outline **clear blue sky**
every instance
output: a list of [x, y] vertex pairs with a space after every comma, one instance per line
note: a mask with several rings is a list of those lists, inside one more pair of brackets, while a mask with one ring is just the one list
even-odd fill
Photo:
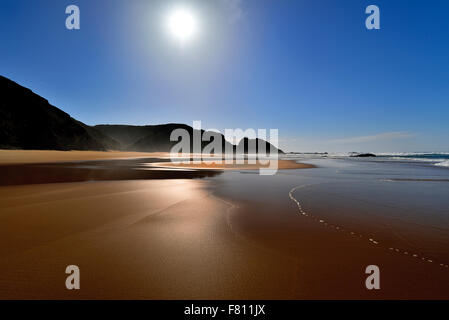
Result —
[[[311, 151], [449, 151], [449, 1], [355, 0], [206, 0], [202, 1], [100, 0], [39, 0], [1, 0], [0, 5], [0, 74], [30, 88], [76, 118], [86, 123], [154, 124], [172, 122], [190, 123], [201, 119], [204, 128], [279, 128], [281, 145], [288, 150]], [[196, 13], [201, 31], [194, 41], [183, 47], [173, 41], [162, 26], [163, 17], [172, 4], [186, 4]], [[365, 7], [370, 4], [379, 5], [381, 13], [381, 30], [370, 31], [365, 28]], [[77, 4], [81, 11], [81, 30], [70, 31], [65, 28], [65, 7], [71, 4]]]

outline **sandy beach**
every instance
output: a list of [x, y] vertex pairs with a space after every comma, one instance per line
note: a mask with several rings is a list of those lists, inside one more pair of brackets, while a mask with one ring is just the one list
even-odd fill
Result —
[[[2, 0], [0, 7], [0, 193], [0, 300], [109, 300], [108, 305], [99, 305], [99, 314], [120, 313], [118, 300], [152, 300], [138, 306], [123, 306], [127, 318], [133, 310], [151, 318], [158, 313], [174, 319], [263, 319], [288, 320], [302, 317], [308, 304], [313, 316], [322, 316], [322, 310], [345, 317], [351, 313], [349, 300], [449, 300], [449, 52], [448, 1], [249, 1], [245, 0], [59, 1]], [[437, 313], [433, 304], [398, 304], [401, 314], [420, 306], [429, 317]], [[43, 313], [71, 314], [74, 309], [59, 303], [62, 312], [44, 304]], [[300, 300], [345, 300], [324, 306]], [[12, 312], [28, 309], [36, 316], [38, 307], [20, 308], [12, 301]], [[364, 312], [372, 313], [371, 301]]]
[[[259, 297], [288, 297], [283, 287], [288, 286], [292, 274], [278, 272], [282, 266], [293, 262], [287, 257], [283, 257], [244, 242], [234, 231], [227, 218], [233, 205], [214, 197], [203, 190], [204, 183], [197, 181], [147, 181], [143, 182], [115, 182], [84, 184], [67, 184], [55, 186], [17, 187], [2, 191], [2, 254], [0, 260], [0, 298], [84, 298], [167, 299], [246, 298], [254, 294]], [[64, 288], [65, 266], [75, 264], [81, 268], [83, 289], [78, 292], [70, 292]], [[273, 289], [273, 283], [263, 281], [269, 275], [281, 281]]]
[[[197, 170], [175, 170], [176, 180], [164, 170], [157, 176], [147, 176], [149, 170], [141, 170], [141, 160], [91, 161], [81, 163], [81, 168], [74, 168], [76, 162], [47, 165], [22, 165], [32, 171], [63, 175], [57, 182], [43, 184], [38, 173], [26, 183], [2, 184], [0, 188], [0, 299], [7, 299], [233, 299], [311, 299], [448, 298], [449, 269], [426, 261], [418, 261], [380, 245], [375, 245], [363, 238], [353, 238], [301, 213], [289, 194], [293, 187], [318, 170], [309, 165], [283, 171], [278, 176], [262, 177], [247, 169], [198, 176]], [[382, 272], [382, 291], [368, 291], [364, 286], [365, 276], [364, 269], [369, 264], [380, 264]], [[65, 267], [73, 264], [79, 266], [81, 273], [81, 290], [70, 291], [65, 288]], [[329, 211], [313, 210], [306, 200], [314, 198], [298, 189], [292, 193], [305, 210], [333, 220]], [[120, 175], [92, 174], [107, 166], [111, 172], [123, 171]], [[370, 229], [382, 240], [389, 234], [373, 225]], [[340, 216], [339, 226], [351, 225], [351, 220]], [[58, 160], [43, 152], [37, 159]], [[73, 161], [74, 156], [56, 155], [60, 159]], [[363, 234], [363, 224], [358, 224], [352, 229]], [[18, 165], [4, 164], [2, 168], [16, 170]], [[70, 170], [79, 180], [63, 182], [64, 178], [71, 179]], [[86, 160], [76, 152], [77, 160]], [[150, 155], [155, 163], [162, 160]], [[386, 217], [379, 223], [390, 223]], [[144, 179], [136, 178], [144, 173]]]
[[[287, 263], [290, 259], [245, 243], [234, 231], [228, 217], [237, 206], [213, 195], [212, 191], [207, 189], [208, 182], [195, 180], [155, 180], [131, 181], [121, 177], [123, 181], [58, 183], [50, 184], [37, 180], [27, 184], [0, 187], [1, 227], [2, 249], [0, 259], [0, 298], [150, 298], [159, 299], [248, 297], [253, 292], [260, 292], [260, 297], [269, 297], [273, 295], [272, 284], [261, 281], [268, 274], [276, 275], [279, 268]], [[34, 167], [25, 165], [30, 163], [37, 164], [46, 162], [71, 167], [74, 160], [119, 159], [141, 157], [160, 157], [161, 154], [110, 153], [94, 152], [68, 152], [2, 151], [2, 168], [9, 172], [18, 165], [22, 177], [24, 170], [39, 171]], [[66, 277], [61, 271], [68, 264], [77, 264], [82, 270], [86, 288], [74, 295], [59, 282]], [[289, 277], [284, 274], [276, 290], [276, 296], [287, 297], [282, 288], [288, 285]], [[43, 165], [43, 175], [34, 175], [47, 180], [55, 172]], [[241, 165], [233, 169], [255, 169], [258, 167]], [[62, 176], [60, 180], [71, 179], [64, 172], [55, 171]], [[81, 172], [71, 168], [77, 177], [82, 177]], [[290, 161], [284, 161], [285, 166], [293, 167]], [[179, 177], [184, 172], [175, 172]]]
[[165, 158], [169, 157], [169, 153], [162, 152], [158, 153], [133, 152], [111, 151], [66, 151], [44, 150], [0, 150], [0, 165], [11, 164], [49, 163], [58, 162], [83, 161], [93, 160], [110, 159], [144, 158], [155, 157]]
[[[209, 157], [205, 157], [205, 160], [198, 164], [194, 163], [167, 162], [170, 158], [170, 153], [166, 152], [151, 152], [153, 153], [137, 152], [109, 151], [65, 151], [43, 150], [0, 150], [0, 165], [36, 164], [41, 163], [59, 163], [79, 161], [106, 160], [134, 159], [151, 158], [165, 159], [165, 162], [156, 162], [151, 165], [156, 166], [183, 168], [206, 169], [231, 170], [247, 169], [251, 170], [268, 167], [267, 159], [264, 164], [254, 160], [252, 161], [246, 159], [240, 160], [244, 163], [237, 162], [230, 164], [225, 163], [224, 157], [221, 164], [214, 163]], [[309, 168], [313, 167], [312, 165], [304, 164], [289, 160], [276, 160], [276, 166], [280, 169], [294, 169]], [[190, 154], [191, 158], [199, 155]], [[183, 157], [177, 155], [174, 159]]]

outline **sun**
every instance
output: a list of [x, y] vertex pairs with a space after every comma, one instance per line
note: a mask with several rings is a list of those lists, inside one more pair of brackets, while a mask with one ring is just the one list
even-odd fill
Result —
[[193, 11], [187, 8], [176, 8], [168, 14], [167, 21], [167, 25], [169, 33], [177, 40], [183, 44], [193, 40], [198, 32], [198, 20]]

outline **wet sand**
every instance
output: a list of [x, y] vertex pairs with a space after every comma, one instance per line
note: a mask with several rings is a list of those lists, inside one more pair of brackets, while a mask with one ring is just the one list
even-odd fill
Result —
[[[290, 262], [290, 258], [257, 247], [244, 241], [234, 231], [229, 221], [229, 214], [237, 209], [236, 205], [214, 196], [210, 181], [197, 179], [220, 174], [218, 170], [174, 170], [169, 168], [148, 166], [152, 162], [164, 160], [152, 154], [152, 158], [97, 160], [79, 162], [67, 161], [70, 157], [51, 152], [43, 158], [52, 159], [52, 163], [39, 163], [42, 158], [27, 159], [28, 163], [9, 164], [7, 160], [0, 167], [0, 247], [0, 299], [37, 298], [74, 299], [79, 298], [100, 299], [104, 298], [119, 299], [247, 298], [254, 295], [260, 298], [276, 297], [281, 298], [289, 297], [284, 290], [292, 277], [287, 273], [278, 274], [279, 269]], [[65, 267], [71, 264], [79, 265], [82, 276], [82, 291], [65, 290]], [[72, 154], [84, 161], [99, 154], [79, 152]], [[267, 275], [278, 278], [277, 284], [263, 281]], [[236, 166], [236, 170], [248, 167]]]
[[[0, 262], [0, 299], [26, 298], [31, 299], [297, 299], [447, 298], [448, 272], [428, 263], [411, 260], [383, 249], [329, 230], [312, 220], [298, 216], [293, 205], [244, 202], [235, 203], [216, 197], [210, 182], [201, 180], [152, 180], [109, 182], [48, 184], [29, 186], [1, 187]], [[364, 288], [364, 267], [371, 264], [381, 265], [381, 291], [369, 291]], [[81, 271], [81, 291], [69, 291], [65, 289], [65, 267], [72, 264], [79, 266]]]
[[[251, 201], [242, 206], [240, 211], [232, 216], [231, 222], [242, 237], [259, 246], [290, 258], [294, 261], [295, 275], [285, 290], [289, 290], [289, 299], [449, 299], [449, 269], [439, 266], [439, 261], [430, 262], [405, 255], [401, 252], [392, 251], [381, 242], [379, 246], [370, 241], [369, 233], [359, 237], [328, 226], [320, 221], [325, 212], [317, 218], [303, 215], [292, 201], [293, 210], [286, 203], [259, 203]], [[370, 265], [377, 265], [380, 269], [380, 290], [367, 290], [365, 286], [366, 277], [365, 268]], [[292, 265], [282, 267], [279, 271], [290, 269]], [[384, 239], [384, 234], [376, 232], [380, 239]], [[344, 222], [338, 227], [344, 229]]]
[[[0, 258], [0, 299], [23, 298], [156, 299], [287, 298], [290, 292], [285, 291], [294, 275], [293, 263], [289, 258], [248, 243], [237, 235], [228, 219], [234, 205], [218, 198], [204, 188], [207, 182], [195, 180], [152, 180], [146, 181], [97, 182], [93, 183], [73, 183], [27, 186], [1, 187], [1, 212], [0, 236], [2, 247]], [[69, 291], [65, 289], [65, 267], [71, 264], [79, 265], [81, 272], [81, 291]], [[266, 281], [267, 277], [277, 282]]]
[[220, 163], [215, 163], [210, 160], [205, 160], [200, 163], [196, 164], [191, 161], [188, 163], [175, 162], [155, 163], [150, 165], [155, 166], [170, 168], [180, 168], [199, 169], [222, 170], [250, 170], [263, 169], [276, 168], [281, 170], [292, 169], [299, 169], [312, 168], [315, 166], [308, 164], [300, 163], [290, 160], [273, 160], [270, 163], [269, 160], [265, 160], [265, 162], [253, 161], [246, 159], [241, 164], [235, 163], [228, 164], [224, 161], [220, 161]]
[[[296, 184], [305, 180], [310, 169], [281, 171], [276, 177], [260, 177], [255, 170], [223, 172], [187, 169], [170, 171], [166, 168], [148, 168], [147, 161], [160, 162], [156, 159], [92, 161], [80, 163], [25, 165], [21, 167], [1, 166], [6, 172], [28, 168], [25, 181], [0, 185], [0, 299], [306, 299], [408, 299], [448, 298], [449, 270], [432, 263], [411, 258], [370, 242], [365, 238], [352, 237], [303, 214], [289, 193]], [[307, 200], [314, 197], [298, 190], [291, 193], [305, 211], [345, 225], [351, 220], [335, 220], [328, 210], [315, 210]], [[371, 263], [381, 267], [381, 291], [365, 289], [365, 267]], [[74, 264], [81, 269], [81, 290], [71, 292], [65, 288], [65, 267]], [[383, 241], [382, 230], [373, 230]], [[362, 233], [364, 229], [361, 224], [354, 229]], [[40, 180], [50, 176], [56, 181]]]

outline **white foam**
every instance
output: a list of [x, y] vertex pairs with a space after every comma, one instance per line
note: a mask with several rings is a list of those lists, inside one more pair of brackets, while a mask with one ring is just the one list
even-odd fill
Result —
[[435, 155], [449, 155], [449, 152], [394, 152], [390, 153], [376, 153], [376, 155], [381, 156], [416, 156]]
[[444, 159], [436, 159], [422, 158], [404, 157], [400, 157], [394, 156], [396, 157], [391, 157], [392, 160], [406, 160], [410, 161], [425, 162], [431, 162], [444, 161]]
[[437, 166], [449, 167], [449, 160], [445, 160], [445, 161], [437, 163], [433, 164]]

